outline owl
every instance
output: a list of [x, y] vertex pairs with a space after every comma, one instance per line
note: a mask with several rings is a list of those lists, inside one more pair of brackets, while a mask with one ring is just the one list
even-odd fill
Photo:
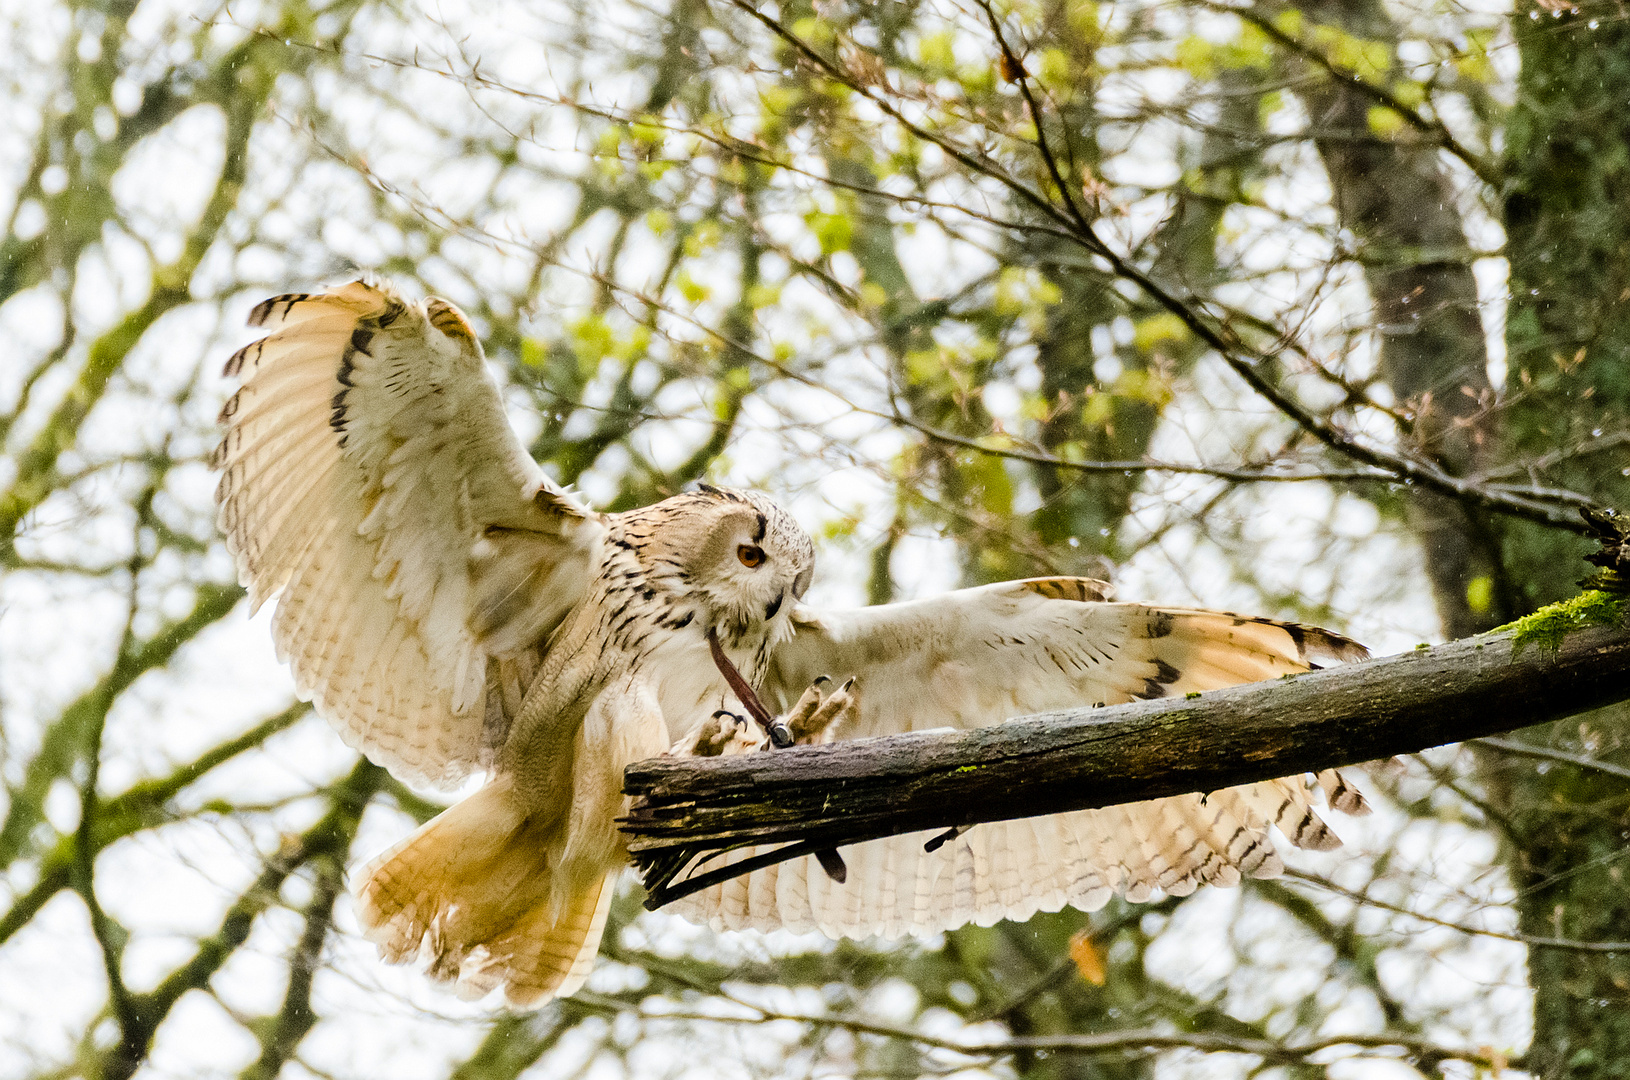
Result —
[[[768, 742], [742, 699], [762, 696], [778, 740], [827, 741], [946, 726], [973, 727], [1050, 709], [1177, 695], [1262, 679], [1364, 655], [1359, 645], [1314, 627], [1208, 611], [1108, 602], [1102, 583], [1070, 577], [1014, 581], [858, 610], [816, 610], [801, 603], [815, 570], [814, 545], [795, 520], [763, 495], [705, 487], [627, 513], [597, 514], [545, 476], [516, 438], [470, 322], [446, 300], [407, 301], [383, 285], [360, 281], [323, 293], [279, 296], [255, 307], [250, 322], [270, 332], [229, 359], [225, 373], [243, 381], [222, 411], [217, 518], [253, 606], [279, 595], [271, 634], [299, 689], [345, 741], [410, 785], [448, 789], [481, 772], [485, 785], [364, 866], [353, 878], [361, 923], [388, 961], [422, 960], [433, 977], [477, 998], [500, 989], [511, 1004], [530, 1007], [575, 990], [590, 972], [626, 851], [618, 830], [625, 765], [665, 753], [758, 753]], [[1135, 901], [1280, 871], [1270, 828], [1300, 846], [1322, 850], [1340, 843], [1314, 810], [1315, 790], [1342, 811], [1363, 812], [1362, 797], [1333, 772], [1096, 810], [978, 826], [936, 847], [915, 834], [846, 847], [842, 875], [815, 855], [768, 867], [682, 899], [675, 910], [720, 929], [813, 929], [848, 937], [935, 931], [1072, 906], [1092, 910], [1117, 893]]]

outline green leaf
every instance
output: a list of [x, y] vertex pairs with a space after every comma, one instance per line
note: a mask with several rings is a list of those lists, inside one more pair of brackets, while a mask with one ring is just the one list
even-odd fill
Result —
[[816, 211], [806, 216], [806, 221], [819, 243], [823, 254], [830, 255], [836, 252], [848, 250], [852, 241], [853, 224], [849, 216], [841, 213], [827, 213]]
[[1175, 57], [1177, 65], [1195, 79], [1203, 81], [1213, 78], [1216, 72], [1216, 64], [1214, 58], [1215, 47], [1208, 41], [1196, 35], [1190, 35], [1178, 43]]
[[1403, 116], [1389, 107], [1382, 105], [1374, 105], [1369, 108], [1367, 114], [1367, 124], [1372, 133], [1383, 138], [1391, 138], [1409, 125]]
[[1147, 354], [1164, 342], [1182, 343], [1190, 337], [1189, 327], [1176, 315], [1169, 312], [1162, 312], [1138, 321], [1134, 326], [1133, 344], [1138, 352]]
[[674, 275], [674, 284], [684, 299], [693, 304], [699, 303], [707, 299], [711, 294], [711, 290], [696, 281], [688, 269], [682, 269]]
[[927, 73], [935, 76], [942, 77], [952, 74], [956, 66], [953, 31], [947, 29], [923, 36], [919, 41], [917, 50], [918, 60]]
[[1297, 8], [1288, 8], [1274, 16], [1271, 23], [1282, 33], [1291, 38], [1300, 39], [1304, 25], [1304, 14]]

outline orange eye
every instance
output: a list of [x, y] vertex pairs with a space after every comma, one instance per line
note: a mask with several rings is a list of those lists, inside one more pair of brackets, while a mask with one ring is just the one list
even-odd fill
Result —
[[742, 564], [750, 568], [756, 568], [765, 561], [766, 555], [762, 548], [753, 545], [743, 544], [738, 547], [738, 557]]

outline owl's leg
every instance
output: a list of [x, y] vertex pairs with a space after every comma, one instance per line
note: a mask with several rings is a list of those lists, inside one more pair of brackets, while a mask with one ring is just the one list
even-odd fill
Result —
[[828, 730], [839, 730], [856, 715], [859, 703], [854, 678], [848, 680], [822, 701], [820, 697], [821, 688], [831, 681], [823, 675], [811, 685], [784, 719], [796, 743], [816, 743]]

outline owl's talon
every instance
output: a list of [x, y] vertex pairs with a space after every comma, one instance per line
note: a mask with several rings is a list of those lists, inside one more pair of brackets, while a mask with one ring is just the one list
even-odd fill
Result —
[[744, 732], [748, 730], [747, 720], [729, 710], [719, 709], [702, 723], [691, 737], [682, 739], [668, 751], [673, 754], [692, 756], [720, 756], [725, 754], [732, 744], [740, 740]]
[[811, 741], [828, 731], [852, 720], [858, 708], [858, 697], [855, 692], [856, 681], [852, 676], [815, 709], [799, 716], [797, 711], [790, 717], [794, 734], [800, 742]]
[[751, 729], [747, 718], [725, 709], [719, 709], [714, 712], [710, 718], [717, 726], [722, 737], [726, 731], [727, 723], [734, 726], [735, 730], [731, 736], [737, 737]]

